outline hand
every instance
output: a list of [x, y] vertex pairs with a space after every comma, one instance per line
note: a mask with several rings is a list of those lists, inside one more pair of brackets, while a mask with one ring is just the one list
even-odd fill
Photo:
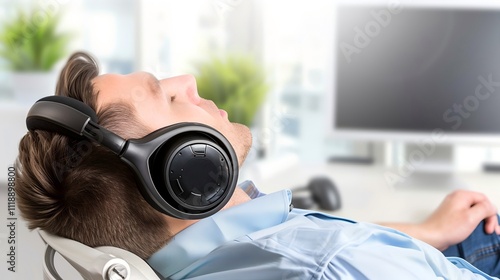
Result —
[[450, 246], [461, 242], [469, 236], [481, 221], [485, 221], [484, 231], [488, 234], [500, 234], [500, 227], [498, 224], [497, 209], [484, 194], [470, 191], [460, 190], [448, 195], [440, 205], [426, 221], [419, 225], [422, 240], [432, 245], [440, 250], [444, 250]]

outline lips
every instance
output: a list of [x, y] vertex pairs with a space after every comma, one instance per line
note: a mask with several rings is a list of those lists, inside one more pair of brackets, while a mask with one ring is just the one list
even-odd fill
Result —
[[203, 105], [199, 107], [202, 107], [213, 116], [215, 114], [219, 113], [220, 116], [227, 119], [228, 115], [228, 114], [225, 110], [221, 109], [219, 109], [215, 103], [211, 100], [204, 99], [202, 98], [201, 100]]
[[228, 115], [228, 114], [225, 110], [221, 109], [219, 109], [219, 112], [222, 117], [226, 118]]

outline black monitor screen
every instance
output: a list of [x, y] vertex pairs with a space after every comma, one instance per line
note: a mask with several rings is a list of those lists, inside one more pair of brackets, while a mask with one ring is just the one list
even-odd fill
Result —
[[500, 10], [455, 8], [405, 7], [399, 10], [392, 10], [384, 6], [377, 7], [341, 6], [337, 16], [335, 114], [335, 127], [342, 129], [422, 132], [440, 129], [448, 132], [471, 133], [500, 133]]

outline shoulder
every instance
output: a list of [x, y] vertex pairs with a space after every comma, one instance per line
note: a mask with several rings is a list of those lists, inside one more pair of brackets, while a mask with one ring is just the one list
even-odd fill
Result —
[[250, 279], [321, 279], [331, 259], [352, 239], [360, 236], [359, 232], [355, 237], [350, 233], [356, 230], [346, 231], [348, 227], [358, 227], [350, 222], [334, 220], [330, 221], [330, 227], [325, 224], [319, 224], [312, 219], [303, 216], [291, 219], [276, 226], [257, 231], [226, 243], [214, 250], [191, 266], [191, 275], [210, 275], [216, 279], [247, 279], [244, 275], [251, 275]]

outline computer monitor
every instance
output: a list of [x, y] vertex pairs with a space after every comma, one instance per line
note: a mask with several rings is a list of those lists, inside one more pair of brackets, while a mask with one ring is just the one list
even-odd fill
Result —
[[335, 136], [364, 139], [416, 141], [438, 133], [447, 143], [456, 141], [500, 143], [500, 5], [493, 3], [484, 5], [481, 1], [469, 1], [468, 5], [451, 4], [420, 4], [415, 3], [380, 2], [376, 5], [368, 4], [342, 4], [338, 6], [335, 21], [334, 64], [331, 109], [332, 116], [330, 126]]

